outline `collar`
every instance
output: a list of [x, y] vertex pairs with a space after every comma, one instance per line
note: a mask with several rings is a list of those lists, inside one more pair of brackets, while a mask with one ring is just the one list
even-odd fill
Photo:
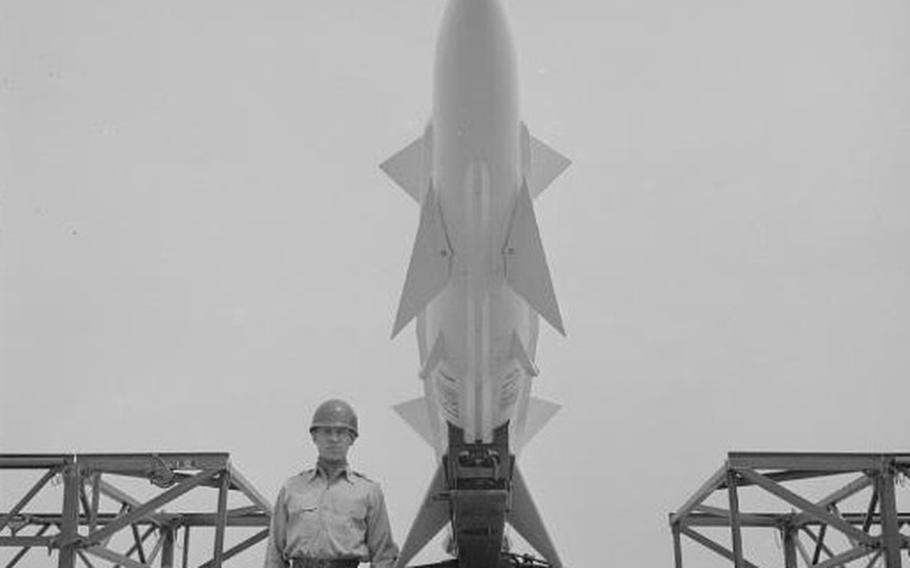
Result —
[[330, 479], [327, 472], [321, 467], [317, 465], [307, 472], [308, 481], [312, 481], [319, 477], [325, 478], [327, 482], [331, 482], [334, 478], [343, 478], [349, 483], [353, 483], [352, 479], [353, 471], [348, 463], [336, 473], [335, 477]]

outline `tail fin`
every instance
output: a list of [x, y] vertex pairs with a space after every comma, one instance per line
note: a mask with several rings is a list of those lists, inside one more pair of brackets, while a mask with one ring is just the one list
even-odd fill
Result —
[[555, 568], [562, 568], [562, 564], [559, 558], [554, 545], [546, 530], [541, 517], [534, 503], [520, 470], [516, 464], [513, 473], [512, 481], [511, 508], [508, 512], [506, 520], [521, 536]]
[[440, 463], [433, 478], [399, 555], [395, 568], [403, 568], [415, 556], [449, 523], [450, 517], [449, 505], [447, 501], [441, 500], [437, 497], [446, 490], [445, 473], [442, 463]]
[[517, 454], [549, 421], [562, 407], [558, 404], [539, 398], [531, 396], [528, 401], [528, 406], [526, 415], [517, 437], [515, 445]]

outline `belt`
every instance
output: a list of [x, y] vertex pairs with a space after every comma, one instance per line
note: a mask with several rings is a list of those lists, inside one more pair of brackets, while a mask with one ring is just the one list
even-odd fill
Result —
[[291, 568], [357, 568], [360, 563], [359, 558], [351, 558], [331, 559], [304, 557], [291, 558]]

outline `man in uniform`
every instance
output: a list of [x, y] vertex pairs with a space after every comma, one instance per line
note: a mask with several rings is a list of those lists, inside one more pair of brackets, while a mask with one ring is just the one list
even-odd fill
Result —
[[353, 407], [341, 400], [328, 400], [316, 408], [309, 431], [319, 453], [316, 466], [288, 479], [281, 488], [272, 515], [264, 568], [356, 568], [360, 562], [371, 562], [372, 568], [392, 568], [398, 556], [398, 549], [392, 538], [388, 516], [379, 484], [352, 470], [347, 461], [347, 453], [358, 434], [358, 422]]

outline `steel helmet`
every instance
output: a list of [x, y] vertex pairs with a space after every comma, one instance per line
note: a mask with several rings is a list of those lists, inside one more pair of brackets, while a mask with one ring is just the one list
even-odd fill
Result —
[[345, 401], [338, 399], [331, 399], [324, 402], [318, 406], [313, 415], [310, 430], [311, 434], [316, 428], [323, 427], [340, 427], [347, 428], [352, 434], [355, 439], [358, 435], [358, 421], [357, 416], [353, 408]]

